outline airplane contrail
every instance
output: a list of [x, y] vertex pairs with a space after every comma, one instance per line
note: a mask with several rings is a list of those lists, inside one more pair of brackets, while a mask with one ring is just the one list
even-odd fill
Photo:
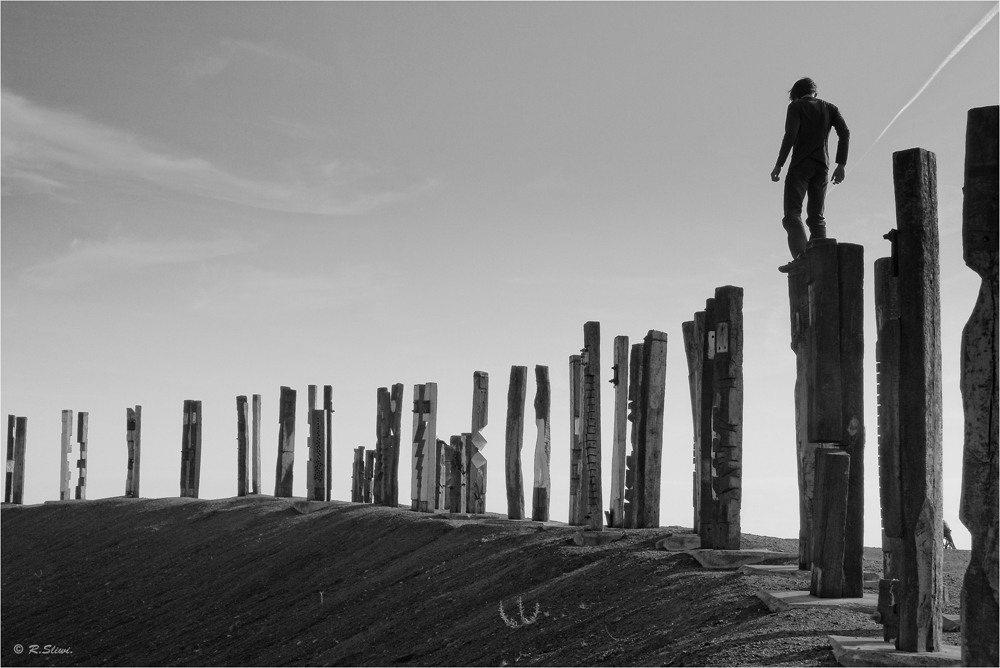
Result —
[[924, 91], [940, 72], [961, 50], [980, 31], [1000, 12], [1000, 2], [990, 9], [988, 13], [983, 17], [947, 56], [918, 91], [899, 111], [857, 162], [853, 164], [850, 171], [859, 164], [899, 117]]

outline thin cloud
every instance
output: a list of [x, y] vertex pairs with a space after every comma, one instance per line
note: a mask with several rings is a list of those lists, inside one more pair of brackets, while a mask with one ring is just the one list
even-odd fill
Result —
[[317, 63], [302, 55], [271, 43], [262, 44], [239, 39], [221, 39], [212, 53], [187, 61], [182, 68], [182, 80], [184, 84], [190, 86], [204, 79], [212, 78], [221, 74], [236, 62], [243, 58], [250, 57], [262, 58], [298, 70], [314, 69], [320, 67]]
[[286, 212], [327, 215], [355, 215], [367, 213], [383, 205], [413, 196], [438, 185], [437, 180], [429, 179], [394, 190], [362, 191], [357, 178], [374, 170], [355, 167], [339, 169], [337, 161], [331, 160], [319, 165], [308, 163], [299, 169], [285, 169], [286, 180], [262, 181], [243, 178], [230, 173], [201, 158], [176, 156], [126, 133], [69, 113], [43, 108], [18, 95], [3, 90], [2, 159], [3, 188], [5, 195], [20, 190], [34, 193], [67, 190], [82, 181], [105, 177], [120, 183], [141, 182], [176, 191], [257, 208]]

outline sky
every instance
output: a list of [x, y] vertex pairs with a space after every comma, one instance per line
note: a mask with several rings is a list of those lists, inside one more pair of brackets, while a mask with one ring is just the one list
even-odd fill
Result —
[[[744, 453], [742, 527], [747, 534], [798, 536], [793, 387], [786, 277], [776, 269], [789, 259], [781, 219], [782, 186], [769, 180], [781, 140], [788, 88], [803, 75], [817, 80], [820, 97], [839, 106], [852, 132], [847, 179], [827, 197], [829, 236], [865, 247], [865, 545], [880, 546], [872, 266], [891, 249], [882, 236], [895, 226], [891, 153], [920, 146], [937, 155], [943, 351], [944, 513], [960, 548], [971, 543], [958, 518], [963, 438], [959, 359], [961, 331], [976, 300], [981, 280], [962, 263], [961, 214], [966, 111], [998, 103], [998, 22], [995, 18], [957, 54], [876, 143], [879, 135], [995, 2], [291, 3], [2, 3], [2, 205], [0, 281], [0, 412], [28, 417], [25, 504], [58, 499], [61, 410], [89, 411], [88, 498], [124, 494], [126, 408], [143, 406], [141, 496], [178, 496], [183, 400], [203, 401], [202, 499], [236, 495], [236, 395], [262, 394], [262, 489], [274, 492], [279, 386], [298, 390], [294, 494], [305, 496], [307, 385], [334, 386], [334, 499], [350, 500], [352, 449], [374, 446], [377, 387], [404, 383], [403, 454], [408, 453], [413, 384], [438, 383], [438, 437], [470, 431], [473, 371], [490, 374], [487, 511], [506, 512], [503, 460], [507, 386], [511, 365], [529, 366], [528, 416], [521, 461], [529, 510], [532, 486], [534, 365], [549, 365], [552, 382], [552, 519], [566, 521], [569, 489], [569, 356], [580, 352], [585, 321], [601, 322], [603, 375], [611, 377], [613, 337], [624, 334], [635, 344], [652, 328], [668, 334], [660, 524], [691, 526], [692, 420], [681, 326], [724, 284], [744, 288]], [[603, 384], [604, 499], [610, 491], [613, 392]], [[409, 499], [409, 477], [401, 466], [400, 499]]]

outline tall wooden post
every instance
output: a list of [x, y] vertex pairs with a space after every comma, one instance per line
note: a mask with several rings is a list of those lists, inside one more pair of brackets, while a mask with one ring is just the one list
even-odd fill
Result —
[[808, 280], [803, 262], [788, 273], [788, 285], [790, 309], [791, 341], [790, 345], [796, 357], [796, 379], [794, 387], [795, 442], [799, 506], [799, 570], [811, 570], [812, 503], [816, 445], [810, 443], [807, 432], [807, 421], [808, 407], [806, 387], [809, 353], [807, 343], [809, 324]]
[[941, 645], [942, 579], [942, 460], [940, 308], [936, 185], [936, 160], [934, 154], [921, 148], [893, 153], [893, 171], [897, 218], [898, 281], [900, 312], [899, 436], [902, 443], [900, 465], [902, 489], [903, 545], [900, 573], [899, 632], [896, 648], [911, 652], [938, 651]]
[[[332, 487], [332, 415], [334, 411], [333, 406], [332, 385], [324, 385], [324, 407], [323, 407], [325, 418], [325, 451], [324, 466], [326, 473], [324, 496], [324, 501], [331, 501]], [[367, 502], [371, 502], [370, 498]]]
[[714, 297], [706, 301], [704, 313], [704, 342], [702, 347], [703, 353], [701, 364], [702, 372], [702, 381], [700, 402], [701, 436], [699, 457], [700, 483], [701, 496], [700, 503], [701, 523], [698, 528], [702, 548], [715, 548], [715, 522], [718, 515], [718, 501], [713, 480], [713, 446], [717, 436], [713, 419], [715, 411], [714, 364], [716, 352], [716, 313]]
[[400, 448], [403, 384], [394, 384], [390, 392], [389, 388], [379, 388], [377, 395], [376, 441], [375, 465], [373, 483], [373, 503], [394, 507], [398, 506], [398, 467]]
[[667, 347], [667, 334], [650, 329], [643, 342], [643, 377], [640, 390], [643, 407], [639, 435], [637, 475], [643, 479], [642, 492], [637, 510], [637, 528], [659, 528], [660, 491]]
[[465, 481], [466, 477], [465, 446], [463, 435], [451, 435], [448, 451], [448, 459], [447, 488], [448, 492], [447, 505], [449, 512], [456, 513], [465, 513], [464, 503], [465, 499]]
[[69, 466], [69, 455], [72, 451], [73, 425], [73, 410], [62, 410], [62, 417], [61, 447], [60, 468], [60, 500], [71, 500], [70, 487], [71, 472]]
[[374, 473], [375, 449], [367, 449], [365, 452], [364, 479], [363, 494], [363, 503], [372, 503], [373, 483]]
[[813, 523], [815, 527], [812, 544], [812, 567], [810, 593], [820, 598], [839, 598], [843, 596], [844, 583], [845, 533], [848, 506], [847, 502], [850, 464], [850, 454], [838, 449], [816, 449], [816, 472]]
[[363, 502], [364, 466], [364, 462], [365, 450], [364, 446], [358, 446], [354, 451], [354, 456], [352, 470], [352, 489], [351, 500], [354, 504]]
[[[316, 461], [315, 454], [315, 444], [313, 440], [313, 413], [316, 409], [317, 401], [317, 385], [307, 385], [307, 402], [306, 419], [308, 427], [306, 434], [306, 453], [307, 457], [306, 466], [306, 489], [305, 498], [308, 500], [319, 500], [314, 497], [315, 477], [314, 467], [318, 465], [322, 468], [322, 464]], [[325, 443], [319, 447], [325, 448]]]
[[526, 400], [527, 378], [527, 366], [512, 366], [507, 399], [507, 414], [505, 438], [505, 471], [508, 519], [524, 519], [524, 496], [521, 463], [521, 452], [523, 444], [524, 413]]
[[585, 512], [583, 519], [585, 528], [590, 531], [604, 531], [601, 457], [602, 451], [601, 426], [600, 322], [591, 321], [584, 324], [584, 347], [581, 351], [582, 389], [582, 420], [583, 459], [584, 507]]
[[488, 424], [488, 399], [489, 377], [487, 372], [475, 371], [473, 377], [473, 387], [471, 429], [471, 438], [467, 449], [468, 467], [467, 507], [469, 513], [480, 514], [485, 513], [485, 505], [487, 486], [487, 461], [482, 452], [487, 443], [482, 434], [482, 430]]
[[701, 500], [700, 450], [701, 434], [701, 401], [702, 371], [701, 362], [704, 352], [704, 312], [695, 312], [693, 320], [682, 323], [682, 332], [685, 348], [688, 370], [689, 389], [691, 398], [693, 426], [693, 526], [697, 532], [701, 522], [700, 504]]
[[376, 406], [376, 437], [375, 458], [373, 480], [373, 502], [378, 505], [383, 505], [385, 501], [386, 469], [387, 465], [387, 453], [391, 436], [389, 423], [391, 415], [391, 408], [388, 387], [381, 387], [377, 389]]
[[532, 505], [532, 521], [549, 521], [549, 512], [551, 483], [550, 476], [551, 439], [550, 430], [551, 392], [548, 366], [535, 365], [536, 394], [533, 403], [536, 428]]
[[5, 495], [4, 498], [4, 503], [11, 503], [13, 487], [14, 457], [14, 449], [16, 429], [16, 416], [10, 414], [8, 417], [6, 460]]
[[1000, 665], [998, 650], [998, 620], [1000, 616], [997, 575], [998, 569], [998, 472], [998, 403], [998, 236], [998, 106], [971, 109], [968, 113], [963, 212], [963, 246], [965, 263], [983, 279], [977, 301], [963, 332], [961, 355], [961, 384], [965, 417], [963, 475], [960, 518], [972, 536], [971, 558], [963, 583], [961, 606], [962, 628], [962, 659], [964, 665]]
[[199, 498], [202, 434], [202, 402], [194, 400], [184, 400], [184, 407], [182, 439], [180, 497]]
[[436, 439], [436, 454], [435, 458], [436, 466], [435, 480], [433, 489], [434, 499], [433, 509], [447, 509], [449, 503], [448, 499], [447, 484], [449, 454], [447, 451], [450, 445], [442, 439]]
[[261, 461], [260, 454], [260, 430], [261, 408], [261, 395], [255, 393], [252, 397], [252, 451], [251, 472], [252, 478], [251, 493], [256, 495], [261, 493], [260, 468]]
[[614, 374], [611, 381], [615, 389], [614, 425], [612, 455], [612, 471], [608, 525], [617, 528], [624, 527], [625, 482], [626, 474], [626, 446], [628, 438], [628, 404], [629, 340], [627, 336], [616, 336], [614, 340]]
[[713, 362], [713, 384], [714, 400], [712, 462], [712, 482], [717, 501], [714, 536], [715, 548], [739, 550], [741, 538], [743, 399], [743, 289], [735, 286], [723, 286], [715, 290], [715, 356]]
[[624, 497], [624, 528], [637, 528], [637, 512], [640, 505], [639, 498], [644, 494], [642, 478], [637, 475], [640, 426], [642, 421], [643, 403], [641, 399], [641, 387], [643, 375], [643, 342], [631, 345], [629, 371], [628, 394], [628, 409], [627, 420], [631, 423], [630, 434], [630, 453], [626, 457], [625, 492]]
[[249, 457], [250, 453], [248, 433], [249, 421], [249, 408], [247, 398], [244, 394], [236, 397], [237, 421], [237, 496], [246, 496], [248, 491], [250, 464]]
[[421, 512], [431, 512], [435, 511], [436, 487], [436, 421], [437, 383], [427, 383], [414, 385], [413, 416], [413, 475], [411, 485], [412, 509]]
[[582, 422], [581, 411], [581, 391], [582, 382], [581, 355], [571, 355], [569, 359], [570, 436], [570, 455], [569, 459], [570, 467], [568, 524], [572, 526], [582, 526], [584, 512], [582, 500], [583, 451], [582, 447], [581, 426]]
[[141, 448], [141, 406], [137, 404], [134, 408], [127, 408], [127, 431], [126, 435], [127, 457], [127, 470], [125, 490], [125, 498], [140, 498]]
[[326, 409], [313, 409], [310, 413], [310, 454], [312, 465], [310, 469], [312, 474], [307, 483], [307, 500], [324, 501], [326, 496], [326, 467], [325, 463], [326, 439], [325, 427], [326, 423]]
[[89, 420], [89, 412], [79, 412], [77, 416], [77, 442], [79, 446], [79, 458], [77, 462], [77, 466], [79, 474], [78, 481], [75, 491], [75, 499], [80, 500], [86, 500], [87, 464]]
[[27, 423], [27, 417], [16, 417], [15, 424], [14, 465], [12, 480], [12, 496], [11, 503], [20, 505], [23, 504], [23, 499], [25, 472], [26, 437]]
[[293, 497], [293, 475], [296, 399], [296, 390], [281, 385], [280, 391], [278, 420], [279, 424], [278, 447], [274, 497]]

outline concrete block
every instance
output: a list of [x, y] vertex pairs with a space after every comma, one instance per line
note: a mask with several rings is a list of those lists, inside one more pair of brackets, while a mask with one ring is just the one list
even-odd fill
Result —
[[942, 644], [940, 652], [904, 652], [896, 650], [894, 642], [886, 642], [877, 638], [853, 638], [841, 636], [829, 636], [829, 641], [835, 658], [840, 666], [962, 666], [960, 648], [953, 645]]
[[685, 551], [699, 549], [701, 546], [701, 539], [699, 535], [693, 533], [691, 534], [670, 534], [658, 541], [655, 545], [656, 549], [671, 551]]

